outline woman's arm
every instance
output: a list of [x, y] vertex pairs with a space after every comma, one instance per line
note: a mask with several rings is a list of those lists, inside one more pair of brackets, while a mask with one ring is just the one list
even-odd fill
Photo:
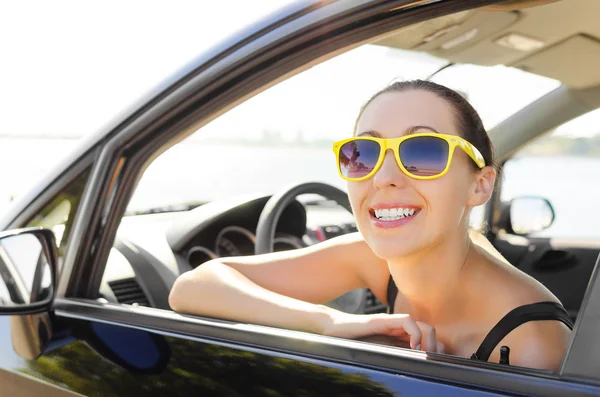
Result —
[[434, 329], [426, 324], [414, 321], [409, 315], [355, 315], [341, 312], [322, 305], [351, 290], [367, 287], [366, 278], [381, 272], [382, 280], [387, 280], [389, 273], [386, 262], [375, 256], [359, 234], [355, 233], [335, 238], [304, 249], [247, 257], [225, 258], [211, 261], [179, 277], [172, 288], [169, 299], [171, 307], [176, 311], [199, 315], [348, 338], [355, 338], [367, 335], [390, 335], [406, 341], [415, 349], [419, 344], [422, 350], [439, 351], [436, 341]]
[[322, 305], [353, 289], [367, 287], [366, 283], [361, 274], [361, 263], [370, 262], [374, 268], [388, 265], [375, 256], [357, 232], [335, 238], [313, 246], [301, 249], [254, 256], [225, 258], [210, 261], [179, 277], [172, 288], [169, 299], [171, 307], [176, 311], [240, 321], [258, 322], [262, 324], [321, 333], [333, 310]]
[[317, 305], [276, 293], [256, 284], [239, 271], [228, 265], [217, 261], [210, 261], [194, 271], [185, 273], [177, 279], [171, 291], [169, 299], [170, 305], [175, 311], [205, 316], [291, 329], [317, 333], [324, 333], [330, 326], [333, 320], [334, 313], [333, 309], [321, 305]]

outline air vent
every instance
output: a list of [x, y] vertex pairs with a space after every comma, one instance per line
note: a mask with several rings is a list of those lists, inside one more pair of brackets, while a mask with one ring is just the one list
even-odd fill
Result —
[[367, 295], [365, 309], [365, 314], [381, 313], [385, 313], [387, 310], [387, 306], [386, 306], [378, 300], [370, 289], [367, 289]]
[[140, 286], [134, 278], [127, 278], [108, 282], [108, 283], [119, 303], [128, 304], [136, 304], [140, 306], [150, 306], [149, 302]]

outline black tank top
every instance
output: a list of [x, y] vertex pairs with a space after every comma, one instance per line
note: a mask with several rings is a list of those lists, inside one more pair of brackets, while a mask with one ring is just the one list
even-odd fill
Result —
[[[514, 309], [504, 316], [492, 329], [487, 335], [475, 353], [472, 354], [471, 359], [483, 361], [488, 361], [490, 355], [501, 340], [513, 330], [519, 326], [527, 322], [532, 321], [555, 320], [560, 321], [572, 330], [573, 328], [573, 321], [563, 306], [555, 302], [540, 302], [521, 306]], [[398, 291], [397, 287], [391, 275], [387, 287], [388, 311], [390, 314], [394, 312], [394, 306]]]

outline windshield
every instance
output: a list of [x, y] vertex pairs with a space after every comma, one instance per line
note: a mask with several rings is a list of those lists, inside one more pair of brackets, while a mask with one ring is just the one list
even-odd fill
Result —
[[[374, 45], [366, 45], [320, 64], [273, 87], [240, 105], [212, 122], [166, 152], [149, 167], [141, 181], [129, 205], [129, 213], [188, 203], [200, 203], [240, 194], [255, 193], [272, 193], [285, 186], [296, 182], [321, 181], [345, 189], [345, 183], [338, 177], [331, 148], [332, 142], [352, 135], [355, 121], [360, 108], [376, 91], [395, 80], [426, 78], [447, 64], [446, 60], [420, 53]], [[470, 65], [454, 65], [435, 75], [432, 80], [456, 89], [466, 96], [480, 113], [488, 130], [521, 108], [559, 86], [561, 82], [507, 67], [489, 67]]]

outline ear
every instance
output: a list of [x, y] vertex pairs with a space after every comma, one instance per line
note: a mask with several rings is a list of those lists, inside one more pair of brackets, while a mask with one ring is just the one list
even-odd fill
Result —
[[495, 169], [491, 166], [487, 166], [474, 174], [474, 178], [471, 187], [471, 192], [469, 196], [467, 204], [473, 207], [485, 204], [491, 196], [495, 185], [496, 173]]

